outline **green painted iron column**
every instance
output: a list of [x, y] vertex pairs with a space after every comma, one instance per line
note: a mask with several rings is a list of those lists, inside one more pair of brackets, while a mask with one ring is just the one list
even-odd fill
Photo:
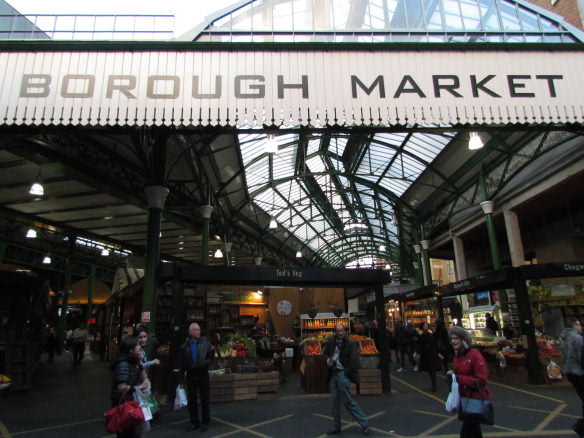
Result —
[[488, 236], [493, 269], [497, 270], [501, 268], [501, 264], [500, 257], [496, 235], [493, 215], [494, 205], [494, 201], [484, 201], [480, 203], [480, 204], [484, 214], [485, 214]]
[[202, 239], [201, 252], [202, 265], [209, 265], [209, 235], [210, 221], [213, 210], [213, 206], [209, 205], [204, 206], [200, 207], [200, 213], [203, 219]]
[[162, 213], [169, 190], [163, 186], [149, 186], [145, 188], [145, 192], [148, 202], [148, 225], [145, 264], [144, 289], [142, 303], [142, 313], [145, 318], [143, 322], [149, 329], [149, 333], [154, 334], [155, 326], [156, 308], [157, 273], [160, 260], [160, 243], [161, 223]]
[[480, 204], [482, 210], [485, 215], [488, 235], [490, 251], [494, 271], [501, 268], [501, 263], [496, 233], [493, 216], [494, 206], [494, 202], [488, 199], [485, 177], [482, 171], [479, 176], [479, 193], [482, 200]]
[[422, 285], [426, 285], [426, 268], [421, 255], [422, 249], [420, 244], [413, 245], [414, 249], [415, 257], [415, 264], [414, 266], [416, 270], [416, 276]]
[[430, 261], [428, 250], [429, 250], [429, 240], [423, 240], [420, 242], [422, 249], [422, 261], [424, 265], [425, 269], [425, 285], [432, 285], [432, 277]]
[[88, 289], [87, 304], [86, 311], [85, 320], [86, 324], [92, 314], [92, 310], [93, 298], [95, 287], [96, 271], [96, 267], [93, 263], [90, 266], [90, 272]]
[[[488, 196], [484, 174], [481, 172], [479, 176], [479, 192], [483, 200], [480, 205], [485, 216], [489, 243], [491, 257], [493, 268], [493, 270], [497, 270], [501, 269], [501, 261], [493, 215], [494, 209], [494, 201], [488, 200]], [[501, 306], [501, 310], [504, 312], [508, 312], [508, 299], [506, 291], [499, 291], [499, 298]]]
[[528, 292], [526, 285], [525, 279], [522, 278], [518, 269], [514, 267], [513, 272], [513, 280], [517, 306], [517, 310], [521, 333], [527, 338], [527, 365], [529, 376], [529, 383], [534, 384], [541, 384], [545, 383], [545, 372], [544, 367], [539, 358], [538, 351], [539, 348], [536, 340], [535, 329], [531, 307]]

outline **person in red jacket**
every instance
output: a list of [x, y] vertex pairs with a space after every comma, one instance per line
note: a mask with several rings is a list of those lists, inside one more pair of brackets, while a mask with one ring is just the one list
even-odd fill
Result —
[[[449, 330], [450, 341], [455, 353], [453, 364], [453, 370], [447, 372], [450, 374], [455, 374], [458, 382], [460, 397], [464, 397], [480, 399], [481, 395], [477, 386], [477, 382], [482, 391], [483, 399], [488, 400], [492, 397], [487, 386], [488, 374], [488, 367], [484, 358], [480, 352], [470, 347], [472, 340], [470, 333], [461, 327], [455, 326]], [[482, 438], [482, 431], [479, 423], [464, 421], [460, 433], [460, 438]]]

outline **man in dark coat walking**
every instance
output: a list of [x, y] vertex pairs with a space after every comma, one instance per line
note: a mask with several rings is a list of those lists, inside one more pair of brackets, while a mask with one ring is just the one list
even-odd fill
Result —
[[[181, 366], [183, 373], [186, 373], [186, 378], [188, 397], [188, 407], [191, 424], [187, 430], [197, 430], [200, 426], [202, 431], [206, 431], [208, 427], [210, 418], [209, 399], [209, 381], [208, 368], [212, 361], [214, 354], [214, 350], [210, 342], [207, 338], [201, 337], [201, 328], [196, 322], [189, 325], [188, 332], [189, 338], [181, 347]], [[197, 404], [197, 394], [200, 398], [202, 415], [202, 423], [199, 422], [199, 414]]]
[[363, 435], [369, 434], [368, 419], [359, 406], [352, 398], [350, 390], [351, 383], [358, 383], [358, 378], [359, 358], [356, 344], [350, 341], [346, 334], [346, 330], [343, 324], [337, 324], [335, 327], [335, 335], [328, 340], [325, 346], [324, 355], [329, 370], [332, 410], [334, 421], [333, 427], [327, 433], [328, 435], [339, 434], [341, 431], [341, 422], [340, 405], [341, 400], [345, 406], [353, 417], [361, 426]]

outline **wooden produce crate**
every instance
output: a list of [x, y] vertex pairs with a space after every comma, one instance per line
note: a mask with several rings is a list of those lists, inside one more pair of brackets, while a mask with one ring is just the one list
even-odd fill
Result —
[[258, 390], [257, 373], [246, 373], [238, 374], [233, 374], [233, 400], [252, 400], [257, 399], [258, 394]]
[[304, 343], [304, 351], [303, 351], [305, 356], [315, 356], [322, 355], [324, 350], [320, 342], [316, 341], [311, 341], [305, 340]]
[[257, 373], [257, 390], [258, 394], [265, 393], [279, 393], [279, 373], [276, 371], [269, 372]]
[[300, 366], [301, 374], [301, 383], [302, 387], [306, 393], [329, 393], [328, 374], [328, 370], [324, 356], [307, 356], [304, 357]]
[[359, 372], [360, 378], [358, 388], [358, 394], [363, 395], [382, 394], [381, 371], [377, 369], [361, 369]]
[[363, 340], [359, 341], [359, 350], [360, 354], [364, 356], [371, 355], [371, 356], [380, 354], [376, 347], [374, 341], [370, 339], [366, 339], [368, 340]]
[[234, 401], [233, 374], [226, 374], [224, 375], [214, 375], [210, 376], [210, 402], [219, 402]]

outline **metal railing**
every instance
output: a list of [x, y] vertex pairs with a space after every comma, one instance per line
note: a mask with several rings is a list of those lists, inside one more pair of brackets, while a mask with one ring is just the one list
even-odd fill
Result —
[[174, 36], [175, 19], [174, 15], [81, 14], [0, 14], [0, 40], [12, 39], [41, 40], [47, 39], [60, 40], [171, 40]]

